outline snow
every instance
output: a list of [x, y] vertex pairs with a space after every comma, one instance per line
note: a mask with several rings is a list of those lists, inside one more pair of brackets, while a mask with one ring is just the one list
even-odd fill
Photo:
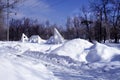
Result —
[[51, 52], [50, 51], [55, 49], [60, 46], [61, 46], [61, 44], [51, 45], [53, 44], [49, 45], [44, 43], [37, 44], [39, 43], [34, 43], [24, 42], [26, 43], [21, 42], [17, 41], [19, 42], [10, 41], [12, 42], [0, 42], [1, 43], [0, 47], [2, 47], [0, 49], [4, 50], [3, 51], [3, 53], [5, 49], [7, 53], [7, 51], [10, 52], [8, 51], [13, 51], [13, 54], [15, 51], [15, 54], [21, 54], [26, 51], [37, 51], [45, 53]]
[[[97, 42], [91, 47], [90, 51], [89, 51], [87, 56], [86, 57], [87, 61], [90, 62], [96, 62], [100, 61], [105, 62], [110, 62], [114, 57], [118, 56], [120, 58], [120, 50], [117, 49], [112, 47], [109, 47], [103, 44], [101, 44]], [[119, 60], [120, 60], [120, 59], [119, 59]]]
[[45, 40], [41, 39], [39, 35], [33, 35], [29, 38], [29, 42], [34, 43], [41, 43], [45, 42]]
[[78, 39], [69, 40], [59, 44], [46, 44], [46, 42], [35, 43], [16, 41], [0, 41], [0, 79], [3, 80], [120, 80], [120, 49], [119, 44], [115, 44], [113, 45], [109, 43], [109, 45], [105, 44], [102, 44], [97, 42], [93, 43], [93, 44], [85, 40], [81, 39], [78, 38]]
[[21, 39], [22, 42], [27, 42], [28, 41], [28, 37], [23, 33]]
[[7, 59], [0, 59], [0, 64], [1, 62], [0, 67], [0, 79], [3, 80], [58, 80], [58, 79], [54, 77], [53, 73], [47, 69], [44, 65], [40, 64], [41, 63], [37, 64], [37, 65], [27, 61], [21, 61], [21, 63], [18, 59], [16, 63], [16, 61], [10, 61], [10, 58], [9, 60]]
[[50, 44], [59, 44], [64, 42], [64, 38], [62, 36], [56, 28], [54, 28], [54, 35], [49, 38], [51, 39], [48, 39], [47, 43]]
[[86, 53], [84, 50], [92, 46], [93, 44], [89, 42], [82, 39], [74, 39], [72, 40], [71, 40], [67, 42], [61, 46], [51, 52], [52, 53], [54, 53], [60, 55], [68, 56], [76, 60], [82, 61], [86, 61], [85, 57], [86, 57], [87, 54]]
[[120, 61], [120, 50], [117, 49], [113, 47], [110, 47], [106, 45], [98, 43], [99, 42], [94, 43], [94, 45], [91, 43], [82, 39], [75, 39], [71, 40], [65, 43], [61, 46], [52, 51], [51, 52], [51, 53], [65, 56], [69, 56], [71, 58], [75, 60], [77, 60], [81, 62], [110, 62], [111, 60], [114, 61]]

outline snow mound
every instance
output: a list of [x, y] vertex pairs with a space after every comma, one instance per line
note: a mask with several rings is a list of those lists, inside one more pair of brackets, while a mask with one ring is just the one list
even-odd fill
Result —
[[85, 58], [86, 57], [86, 53], [85, 53], [84, 49], [89, 48], [90, 48], [93, 44], [85, 40], [81, 39], [75, 39], [71, 40], [67, 42], [60, 47], [52, 51], [51, 53], [54, 53], [59, 55], [68, 56], [75, 60], [84, 61], [86, 61]]
[[29, 42], [34, 43], [40, 43], [45, 41], [39, 37], [41, 36], [37, 35], [33, 35], [29, 38]]
[[27, 42], [28, 41], [28, 37], [23, 33], [21, 39], [22, 42]]
[[90, 48], [90, 52], [89, 50], [87, 57], [86, 55], [86, 60], [89, 62], [97, 62], [101, 61], [104, 62], [108, 62], [114, 60], [115, 62], [115, 59], [118, 60], [120, 60], [120, 59], [118, 59], [118, 56], [120, 58], [120, 50], [117, 49], [112, 47], [109, 47], [103, 44], [101, 44], [97, 42]]
[[47, 42], [49, 44], [59, 44], [64, 42], [64, 38], [62, 36], [56, 28], [54, 28], [54, 35], [49, 38]]

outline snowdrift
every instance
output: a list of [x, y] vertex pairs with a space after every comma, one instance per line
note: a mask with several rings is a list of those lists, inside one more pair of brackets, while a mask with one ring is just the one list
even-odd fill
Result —
[[86, 55], [86, 60], [89, 62], [100, 62], [98, 61], [104, 62], [115, 61], [117, 61], [115, 60], [120, 61], [120, 50], [117, 49], [112, 47], [109, 47], [103, 44], [101, 44], [97, 42], [89, 49], [90, 51], [88, 53], [87, 57]]
[[52, 51], [51, 52], [51, 53], [60, 55], [64, 56], [68, 56], [73, 59], [76, 60], [80, 61], [81, 62], [105, 62], [116, 61], [120, 61], [120, 50], [116, 49], [117, 48], [107, 46], [103, 44], [101, 44], [97, 42], [93, 45], [93, 44], [85, 40], [81, 39], [75, 39], [71, 40], [65, 43], [61, 46]]
[[[6, 41], [0, 41], [0, 79], [3, 80], [59, 80], [57, 79], [64, 80], [119, 80], [120, 78], [120, 50], [119, 50], [116, 48], [107, 46], [103, 44], [101, 44], [97, 42], [94, 44], [82, 39], [74, 39], [65, 42], [61, 44], [50, 44], [40, 43], [42, 44], [25, 42], [24, 43], [19, 41], [18, 42], [12, 41], [10, 42]], [[82, 62], [89, 62], [87, 63], [80, 63]]]
[[1, 53], [11, 53], [20, 55], [24, 53], [26, 51], [32, 51], [41, 52], [45, 54], [47, 53], [48, 54], [55, 54], [59, 56], [66, 56], [74, 60], [76, 60], [82, 62], [88, 62], [92, 63], [97, 62], [105, 62], [116, 61], [120, 61], [120, 50], [117, 49], [117, 48], [106, 46], [108, 45], [101, 44], [97, 42], [93, 45], [93, 44], [85, 40], [81, 39], [72, 39], [74, 40], [70, 40], [65, 42], [61, 44], [52, 44], [48, 45], [50, 44], [40, 43], [42, 44], [35, 43], [31, 43], [23, 42], [25, 43], [19, 42], [0, 42], [1, 46], [0, 44], [0, 52], [2, 56], [3, 54]]
[[75, 39], [71, 40], [65, 43], [60, 47], [56, 49], [51, 52], [52, 53], [60, 55], [68, 56], [72, 58], [73, 59], [81, 61], [86, 61], [85, 56], [87, 55], [84, 50], [84, 49], [89, 48], [93, 45], [93, 44], [85, 40], [81, 39]]

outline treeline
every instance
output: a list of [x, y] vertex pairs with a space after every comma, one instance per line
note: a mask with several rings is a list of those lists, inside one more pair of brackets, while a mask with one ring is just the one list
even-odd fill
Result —
[[[18, 40], [20, 40], [23, 32], [24, 33], [29, 37], [32, 35], [38, 35], [42, 38], [45, 39], [49, 39], [53, 34], [54, 27], [55, 29], [56, 27], [65, 39], [69, 39], [80, 38], [89, 40], [89, 35], [91, 41], [95, 40], [99, 42], [100, 42], [105, 39], [104, 38], [106, 34], [104, 27], [100, 27], [100, 25], [99, 21], [94, 21], [96, 22], [90, 21], [89, 22], [89, 31], [91, 32], [88, 32], [88, 29], [85, 24], [86, 24], [86, 21], [82, 19], [78, 16], [79, 17], [70, 18], [70, 16], [67, 20], [66, 26], [64, 28], [61, 26], [57, 26], [59, 25], [53, 24], [53, 25], [49, 23], [49, 21], [44, 22], [46, 23], [38, 23], [37, 20], [32, 20], [28, 18], [24, 18], [20, 20], [19, 18], [19, 20], [13, 19], [10, 21], [9, 33], [9, 37], [11, 41]], [[116, 35], [113, 35], [116, 33], [111, 25], [110, 30], [110, 36], [111, 34], [110, 39], [112, 39], [113, 40]], [[119, 32], [118, 35], [118, 41], [120, 38], [119, 33], [120, 34], [119, 30], [117, 31]]]
[[95, 40], [99, 42], [104, 42], [107, 40], [111, 41], [112, 40], [116, 43], [118, 43], [120, 38], [120, 0], [92, 0], [89, 7], [84, 7], [80, 8], [80, 13], [77, 13], [80, 15], [68, 17], [66, 21], [66, 26], [59, 26], [55, 24], [50, 24], [49, 20], [44, 23], [41, 23], [36, 20], [32, 20], [27, 18], [25, 18], [18, 20], [13, 19], [10, 21], [10, 25], [9, 32], [10, 32], [9, 36], [10, 40], [20, 40], [22, 33], [24, 33], [29, 37], [32, 35], [40, 35], [40, 37], [44, 39], [48, 39], [53, 33], [53, 28], [56, 27], [60, 32], [63, 36], [63, 37], [67, 39], [80, 38], [86, 39], [92, 42], [93, 41]]
[[[11, 12], [12, 14], [12, 11], [15, 7], [17, 4], [18, 3], [22, 0], [0, 0], [0, 40], [7, 40], [7, 34], [8, 28], [7, 30], [8, 26], [6, 25], [9, 25], [5, 23], [9, 23], [7, 22], [9, 17], [8, 16]], [[7, 27], [6, 28], [6, 26], [7, 26]]]

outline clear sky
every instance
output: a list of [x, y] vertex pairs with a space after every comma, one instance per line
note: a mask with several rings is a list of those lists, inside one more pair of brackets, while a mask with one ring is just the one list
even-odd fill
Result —
[[26, 0], [26, 1], [19, 3], [19, 5], [16, 10], [17, 14], [16, 16], [15, 14], [15, 17], [20, 18], [25, 17], [29, 17], [34, 19], [38, 19], [39, 21], [43, 22], [47, 20], [51, 21], [49, 22], [53, 24], [55, 23], [61, 25], [65, 25], [67, 17], [72, 16], [73, 16], [79, 13], [79, 9], [84, 5], [84, 6], [88, 6], [88, 0]]

